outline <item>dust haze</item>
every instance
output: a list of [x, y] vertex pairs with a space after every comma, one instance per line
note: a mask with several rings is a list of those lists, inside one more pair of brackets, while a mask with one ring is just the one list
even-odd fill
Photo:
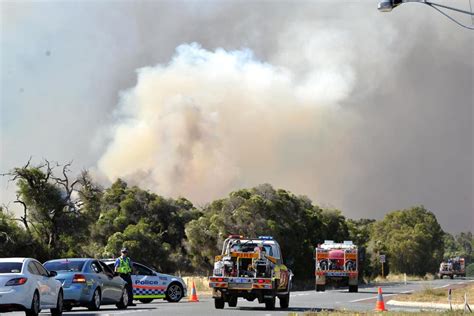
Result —
[[[50, 2], [2, 3], [2, 107], [2, 171], [24, 163], [30, 155], [63, 161], [72, 159], [77, 169], [90, 168], [105, 185], [119, 177], [166, 196], [184, 196], [201, 205], [236, 189], [265, 183], [309, 196], [315, 203], [342, 209], [345, 215], [352, 218], [381, 218], [387, 211], [423, 204], [435, 213], [444, 229], [450, 231], [473, 230], [474, 221], [473, 188], [473, 33], [458, 27], [431, 9], [418, 5], [405, 5], [388, 14], [377, 13], [375, 1], [254, 1], [87, 2], [80, 4]], [[11, 199], [13, 189], [2, 182], [2, 201]], [[467, 1], [453, 1], [452, 5], [466, 9]]]

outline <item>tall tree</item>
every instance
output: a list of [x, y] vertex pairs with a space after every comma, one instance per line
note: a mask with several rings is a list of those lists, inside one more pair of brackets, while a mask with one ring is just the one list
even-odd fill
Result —
[[11, 214], [6, 211], [3, 207], [0, 207], [0, 257], [8, 257], [29, 256], [35, 250], [37, 251], [41, 249], [30, 237], [28, 233], [18, 225], [18, 223]]
[[119, 179], [108, 188], [103, 191], [100, 201], [100, 215], [92, 230], [92, 239], [96, 245], [102, 246], [102, 256], [115, 256], [123, 246], [128, 247], [135, 260], [147, 263], [165, 272], [172, 272], [176, 270], [187, 271], [191, 269], [184, 243], [186, 239], [185, 230], [185, 225], [199, 214], [190, 201], [183, 198], [175, 199], [167, 199], [136, 187], [128, 187], [127, 183]]
[[244, 189], [233, 192], [226, 198], [214, 201], [202, 210], [203, 215], [186, 226], [186, 231], [191, 258], [197, 270], [207, 272], [211, 270], [214, 256], [220, 253], [220, 249], [225, 238], [230, 234], [238, 234], [250, 237], [257, 237], [261, 235], [272, 235], [279, 243], [282, 249], [284, 262], [293, 270], [298, 280], [304, 280], [314, 277], [314, 265], [313, 256], [314, 246], [328, 237], [329, 230], [332, 229], [337, 232], [343, 232], [341, 238], [347, 237], [347, 228], [343, 224], [343, 217], [337, 212], [324, 212], [318, 207], [312, 204], [311, 200], [303, 196], [299, 197], [285, 190], [275, 190], [271, 185], [265, 184], [249, 189]]
[[370, 219], [362, 219], [356, 220], [348, 219], [346, 222], [349, 232], [350, 237], [349, 238], [354, 244], [358, 246], [359, 254], [359, 278], [363, 278], [365, 276], [370, 276], [374, 273], [371, 263], [371, 256], [372, 254], [369, 250], [369, 246], [371, 235], [372, 227], [376, 220]]
[[[77, 237], [88, 233], [77, 228], [87, 229], [87, 225], [83, 225], [80, 209], [78, 205], [79, 200], [74, 197], [80, 183], [78, 179], [70, 179], [70, 163], [62, 165], [45, 160], [41, 164], [34, 166], [29, 162], [22, 167], [16, 168], [4, 175], [10, 176], [10, 180], [16, 182], [17, 188], [17, 198], [14, 202], [22, 205], [24, 210], [21, 220], [32, 237], [44, 246], [48, 257], [57, 257], [65, 255], [72, 255], [76, 253], [73, 246], [77, 243]], [[54, 172], [59, 169], [59, 176]]]
[[435, 273], [443, 256], [444, 248], [444, 244], [443, 240], [444, 234], [434, 214], [421, 206], [408, 209], [396, 211], [387, 214], [384, 219], [374, 224], [371, 239], [372, 246], [375, 253], [382, 253], [386, 254], [390, 270], [395, 272], [419, 275], [423, 275], [428, 272]]

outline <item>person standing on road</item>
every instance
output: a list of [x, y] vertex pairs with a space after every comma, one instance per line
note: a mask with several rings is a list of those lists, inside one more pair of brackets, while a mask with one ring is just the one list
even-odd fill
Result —
[[128, 255], [128, 251], [126, 247], [121, 250], [121, 256], [116, 260], [115, 265], [115, 270], [126, 283], [126, 287], [128, 295], [128, 306], [137, 306], [133, 302], [133, 286], [131, 276], [133, 269], [133, 263]]

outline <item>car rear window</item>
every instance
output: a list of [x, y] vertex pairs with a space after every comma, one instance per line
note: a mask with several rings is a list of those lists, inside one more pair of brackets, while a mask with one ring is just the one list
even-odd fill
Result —
[[63, 271], [74, 272], [78, 272], [82, 271], [85, 261], [78, 261], [74, 260], [76, 261], [59, 261], [47, 262], [43, 265], [47, 270], [52, 271]]
[[21, 272], [22, 266], [24, 264], [17, 262], [0, 262], [0, 274], [5, 273], [19, 273]]

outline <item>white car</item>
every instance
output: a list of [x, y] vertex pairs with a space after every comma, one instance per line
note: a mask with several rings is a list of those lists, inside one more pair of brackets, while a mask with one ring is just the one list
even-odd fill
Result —
[[0, 258], [0, 312], [17, 311], [25, 311], [27, 316], [37, 316], [42, 309], [50, 309], [52, 316], [61, 316], [63, 307], [63, 292], [61, 283], [55, 279], [56, 273], [47, 271], [37, 260], [30, 258]]
[[[164, 299], [170, 302], [178, 302], [187, 295], [187, 290], [186, 285], [182, 278], [171, 275], [159, 273], [148, 267], [142, 264], [132, 261], [133, 265], [132, 279], [133, 285], [133, 296], [134, 300], [138, 300], [143, 303], [148, 303], [155, 299]], [[116, 259], [105, 259], [104, 262], [113, 270]]]

